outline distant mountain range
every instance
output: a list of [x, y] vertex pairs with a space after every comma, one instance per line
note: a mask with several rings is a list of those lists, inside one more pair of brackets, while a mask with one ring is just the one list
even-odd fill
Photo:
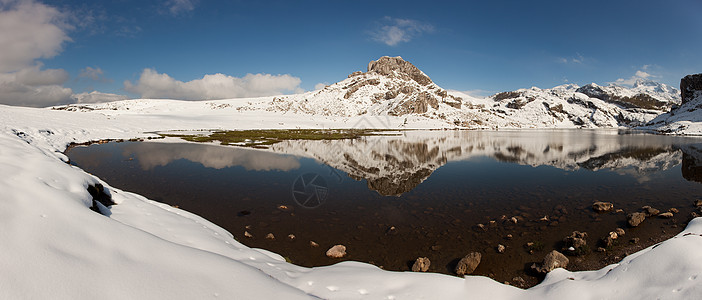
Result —
[[548, 89], [533, 88], [499, 93], [483, 99], [473, 97], [459, 92], [449, 91], [438, 86], [423, 72], [400, 57], [382, 57], [378, 60], [370, 62], [366, 72], [353, 72], [348, 78], [317, 91], [274, 98], [265, 110], [285, 113], [289, 112], [340, 117], [350, 117], [362, 115], [379, 116], [416, 116], [443, 121], [454, 126], [472, 128], [589, 128], [633, 127], [644, 125], [660, 115], [681, 104], [680, 91], [673, 87], [652, 81], [638, 80], [630, 88], [613, 84], [602, 86], [593, 83], [582, 86], [567, 84]]
[[119, 101], [100, 104], [61, 106], [52, 109], [80, 111], [107, 110], [157, 114], [177, 111], [235, 110], [240, 114], [245, 113], [252, 116], [263, 114], [308, 116], [312, 118], [339, 121], [344, 125], [348, 119], [370, 117], [394, 118], [391, 128], [465, 128], [474, 129], [539, 128], [638, 128], [665, 133], [702, 135], [702, 114], [697, 113], [697, 109], [702, 106], [702, 75], [690, 75], [684, 81], [686, 101], [681, 100], [681, 91], [671, 86], [646, 80], [638, 80], [630, 87], [611, 84], [604, 86], [593, 83], [582, 86], [567, 84], [548, 89], [532, 88], [498, 93], [485, 98], [476, 98], [460, 92], [443, 89], [436, 84], [423, 72], [400, 57], [384, 57], [369, 63], [366, 72], [354, 72], [345, 79], [318, 90], [300, 94], [258, 98], [221, 100], [182, 104], [177, 104], [172, 101], [143, 99]]

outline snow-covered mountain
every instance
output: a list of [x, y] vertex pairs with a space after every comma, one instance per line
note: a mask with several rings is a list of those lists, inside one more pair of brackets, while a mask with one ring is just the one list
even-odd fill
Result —
[[354, 72], [346, 79], [325, 87], [318, 91], [295, 95], [278, 97], [274, 98], [268, 110], [301, 112], [318, 115], [348, 117], [367, 114], [374, 115], [381, 115], [400, 116], [408, 114], [425, 114], [433, 112], [461, 108], [462, 98], [451, 95], [445, 90], [436, 85], [427, 75], [410, 63], [399, 57], [382, 57], [376, 61], [370, 61], [366, 72]]
[[125, 112], [158, 113], [178, 111], [221, 110], [225, 112], [233, 110], [253, 116], [267, 113], [275, 115], [295, 115], [346, 121], [350, 118], [376, 117], [380, 116], [392, 118], [404, 128], [450, 127], [475, 128], [609, 128], [642, 126], [681, 102], [679, 90], [663, 84], [640, 80], [631, 87], [625, 87], [612, 84], [601, 86], [593, 83], [581, 87], [573, 84], [559, 86], [549, 89], [531, 88], [499, 93], [486, 98], [476, 98], [459, 92], [443, 89], [431, 80], [425, 73], [400, 57], [385, 57], [369, 63], [366, 72], [353, 72], [345, 79], [318, 90], [300, 94], [246, 99], [236, 99], [180, 104], [176, 101], [154, 100], [130, 100], [101, 104], [89, 104], [58, 107], [54, 109], [89, 111], [102, 111], [112, 115]]
[[670, 134], [702, 135], [702, 74], [696, 74], [684, 77], [681, 81], [682, 97], [680, 105], [675, 107], [669, 112], [660, 115], [646, 124], [643, 128], [661, 133]]

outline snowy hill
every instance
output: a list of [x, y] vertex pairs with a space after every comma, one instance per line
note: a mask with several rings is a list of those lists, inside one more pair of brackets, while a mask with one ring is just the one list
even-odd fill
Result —
[[702, 135], [702, 74], [688, 75], [681, 80], [682, 99], [680, 106], [674, 108], [669, 112], [660, 115], [646, 124], [642, 129], [651, 130], [660, 133], [669, 134]]
[[216, 109], [221, 113], [242, 114], [252, 117], [263, 115], [295, 115], [299, 118], [323, 118], [336, 124], [343, 123], [342, 127], [353, 127], [355, 123], [347, 121], [352, 118], [383, 117], [389, 119], [392, 126], [380, 125], [385, 128], [444, 128], [449, 127], [472, 128], [608, 128], [641, 126], [680, 103], [679, 91], [666, 85], [648, 81], [638, 81], [630, 88], [615, 85], [601, 86], [593, 83], [580, 87], [576, 85], [564, 85], [548, 89], [533, 88], [500, 93], [481, 99], [441, 88], [422, 71], [400, 57], [386, 57], [369, 62], [366, 72], [354, 72], [345, 79], [316, 91], [284, 96], [192, 102], [168, 100], [130, 100], [99, 104], [73, 105], [53, 108], [74, 111], [97, 111], [103, 114], [115, 115], [132, 114], [157, 114], [177, 112], [207, 114]]

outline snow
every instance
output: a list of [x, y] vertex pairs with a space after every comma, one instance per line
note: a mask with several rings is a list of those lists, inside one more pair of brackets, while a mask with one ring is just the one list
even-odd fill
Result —
[[[249, 111], [249, 107], [268, 104], [269, 98], [197, 102], [151, 100], [125, 101], [86, 106], [73, 112], [67, 111], [0, 106], [0, 160], [2, 200], [0, 206], [0, 299], [202, 299], [206, 298], [283, 299], [313, 298], [334, 299], [515, 299], [536, 298], [540, 299], [647, 298], [674, 299], [696, 298], [702, 291], [702, 218], [694, 219], [682, 233], [671, 239], [633, 254], [618, 263], [596, 271], [572, 272], [557, 268], [538, 286], [525, 290], [502, 284], [485, 277], [469, 276], [462, 278], [438, 274], [385, 271], [371, 265], [357, 262], [344, 262], [325, 267], [305, 268], [286, 263], [281, 256], [264, 250], [249, 248], [234, 240], [228, 232], [196, 215], [112, 187], [98, 178], [66, 163], [67, 158], [61, 153], [69, 143], [152, 136], [149, 132], [161, 130], [238, 129], [247, 128], [321, 128], [383, 125], [387, 128], [402, 128], [405, 117], [371, 118], [360, 116], [334, 117], [279, 112]], [[91, 198], [86, 189], [97, 182], [103, 184], [116, 203], [105, 217], [90, 210]], [[409, 116], [409, 125], [419, 128], [446, 128], [446, 122]]]

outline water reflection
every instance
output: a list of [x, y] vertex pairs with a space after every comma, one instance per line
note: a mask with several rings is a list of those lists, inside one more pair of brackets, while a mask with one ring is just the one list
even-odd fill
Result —
[[271, 153], [246, 149], [241, 149], [211, 145], [176, 143], [168, 144], [167, 146], [157, 143], [127, 143], [122, 148], [122, 155], [125, 157], [136, 157], [142, 170], [150, 170], [158, 166], [164, 166], [176, 160], [183, 159], [199, 163], [206, 167], [210, 168], [219, 169], [236, 166], [243, 166], [246, 170], [265, 171], [275, 170], [284, 171], [288, 171], [300, 168], [300, 163], [296, 157], [279, 155]]
[[688, 167], [683, 170], [686, 179], [700, 181], [694, 174], [700, 174], [701, 170], [692, 166], [698, 166], [702, 156], [695, 146], [701, 140], [694, 138], [660, 136], [637, 134], [619, 134], [615, 131], [554, 131], [486, 132], [464, 131], [407, 131], [398, 136], [373, 136], [355, 140], [319, 141], [286, 141], [272, 146], [271, 151], [315, 158], [323, 163], [345, 172], [354, 180], [366, 179], [369, 188], [383, 195], [400, 195], [411, 190], [428, 178], [435, 170], [451, 161], [469, 160], [476, 157], [491, 157], [499, 161], [534, 166], [546, 165], [569, 171], [582, 169], [593, 170], [613, 170], [623, 175], [634, 176], [640, 182], [651, 180], [656, 172], [669, 169], [683, 162]]

